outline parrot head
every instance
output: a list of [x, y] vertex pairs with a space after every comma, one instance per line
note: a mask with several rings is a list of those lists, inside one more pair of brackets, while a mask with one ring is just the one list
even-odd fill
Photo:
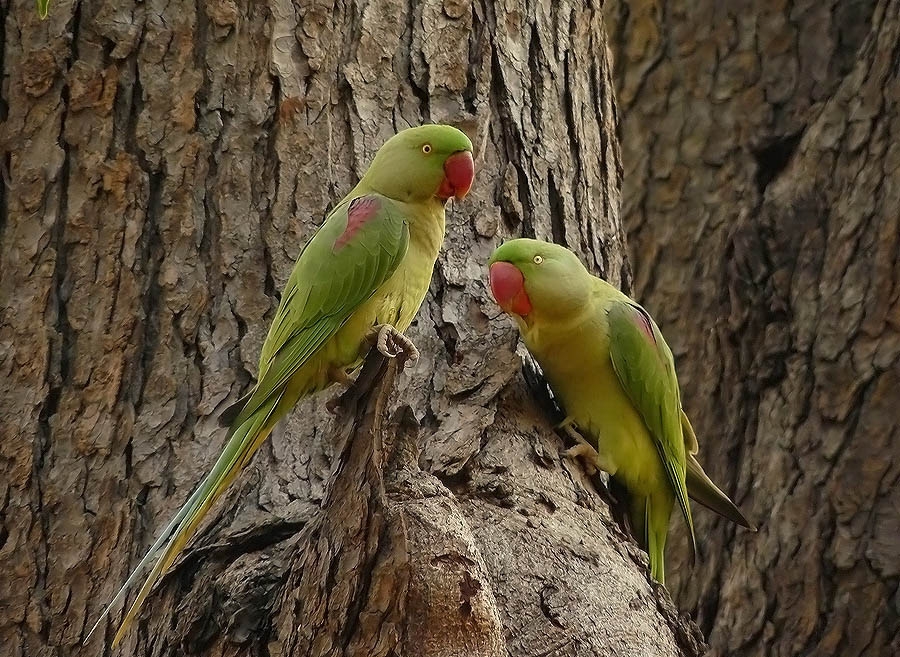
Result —
[[388, 197], [405, 202], [426, 200], [437, 197], [442, 203], [451, 198], [462, 199], [471, 188], [474, 178], [474, 164], [472, 143], [465, 133], [451, 126], [432, 124], [406, 129], [393, 136], [380, 148], [362, 181], [371, 189]]
[[505, 312], [526, 323], [531, 323], [535, 318], [562, 319], [568, 314], [578, 312], [588, 302], [591, 290], [591, 276], [575, 254], [563, 246], [532, 239], [514, 239], [503, 244], [495, 250], [489, 261], [489, 282], [494, 297], [498, 304]]

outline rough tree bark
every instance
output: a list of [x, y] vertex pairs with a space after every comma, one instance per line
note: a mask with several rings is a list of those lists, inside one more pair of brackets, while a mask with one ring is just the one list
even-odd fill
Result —
[[[624, 177], [623, 214], [634, 266], [636, 294], [653, 310], [673, 344], [685, 395], [709, 468], [761, 526], [758, 536], [739, 531], [706, 515], [697, 518], [705, 554], [699, 567], [671, 577], [679, 605], [694, 612], [716, 655], [896, 655], [900, 650], [897, 606], [900, 569], [900, 396], [900, 201], [896, 183], [898, 172], [900, 3], [895, 1], [775, 2], [736, 3], [623, 0], [608, 8], [622, 121]], [[684, 553], [672, 560], [684, 567]]]
[[103, 634], [81, 649], [86, 629], [156, 534], [208, 468], [223, 444], [216, 415], [250, 383], [262, 338], [298, 250], [334, 200], [351, 187], [381, 142], [398, 128], [428, 120], [461, 125], [475, 140], [479, 172], [475, 192], [449, 215], [448, 234], [431, 292], [411, 333], [424, 355], [415, 368], [396, 376], [390, 371], [337, 421], [324, 413], [325, 395], [302, 404], [268, 442], [154, 595], [123, 651], [135, 655], [673, 655], [698, 653], [698, 635], [649, 584], [643, 558], [610, 517], [605, 501], [577, 467], [558, 458], [559, 442], [521, 384], [514, 329], [487, 299], [482, 266], [501, 235], [534, 234], [567, 242], [616, 283], [628, 283], [618, 213], [621, 174], [607, 46], [599, 2], [427, 1], [237, 3], [230, 0], [54, 1], [48, 21], [38, 22], [31, 0], [3, 3], [3, 189], [0, 229], [0, 653], [12, 656], [98, 654]]

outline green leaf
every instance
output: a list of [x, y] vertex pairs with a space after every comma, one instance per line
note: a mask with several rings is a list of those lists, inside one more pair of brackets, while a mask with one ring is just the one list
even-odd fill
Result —
[[48, 16], [49, 12], [49, 6], [50, 0], [36, 0], [37, 12], [41, 20], [45, 20]]

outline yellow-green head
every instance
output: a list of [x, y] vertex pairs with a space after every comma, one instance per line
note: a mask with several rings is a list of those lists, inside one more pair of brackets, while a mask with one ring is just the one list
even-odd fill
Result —
[[434, 198], [444, 201], [452, 197], [460, 199], [467, 194], [474, 180], [474, 164], [471, 141], [463, 132], [451, 126], [432, 124], [402, 130], [387, 141], [379, 150], [361, 182], [367, 188], [390, 198], [405, 202], [419, 202]]
[[581, 310], [590, 299], [592, 277], [575, 254], [562, 246], [542, 241], [522, 238], [509, 241], [496, 248], [489, 261], [489, 275], [492, 292], [499, 306], [507, 313], [530, 321], [537, 318], [562, 319]]

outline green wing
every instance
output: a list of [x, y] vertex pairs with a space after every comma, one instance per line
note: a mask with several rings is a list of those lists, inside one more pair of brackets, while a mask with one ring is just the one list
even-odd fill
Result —
[[376, 193], [345, 200], [335, 208], [301, 253], [285, 288], [279, 307], [261, 351], [258, 382], [247, 398], [235, 420], [230, 423], [233, 428], [239, 426], [266, 402], [272, 394], [277, 394], [290, 379], [326, 341], [335, 335], [356, 309], [367, 300], [393, 273], [407, 252], [409, 238], [408, 223], [404, 215], [390, 199]]
[[668, 479], [688, 526], [692, 553], [697, 550], [686, 484], [686, 459], [685, 440], [682, 432], [680, 395], [672, 353], [655, 323], [646, 311], [637, 304], [617, 300], [607, 310], [609, 329], [611, 360], [619, 382], [646, 425], [654, 441]]

